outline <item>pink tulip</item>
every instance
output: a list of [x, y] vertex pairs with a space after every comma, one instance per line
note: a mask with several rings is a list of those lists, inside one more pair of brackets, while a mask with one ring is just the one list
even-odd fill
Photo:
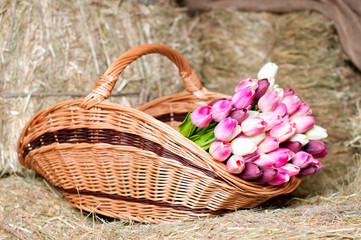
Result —
[[252, 162], [259, 158], [260, 156], [259, 151], [258, 153], [258, 148], [256, 151], [250, 154], [243, 156], [244, 159], [246, 163], [248, 162]]
[[288, 175], [291, 177], [298, 175], [298, 174], [300, 171], [300, 167], [297, 166], [293, 164], [289, 163], [286, 164], [280, 168], [287, 170], [288, 171]]
[[289, 181], [290, 177], [287, 173], [288, 173], [288, 171], [280, 168], [276, 169], [278, 170], [278, 176], [275, 178], [267, 182], [270, 185], [279, 185], [285, 183]]
[[321, 168], [322, 166], [322, 165], [317, 159], [313, 159], [313, 161], [311, 165], [312, 166], [316, 166], [317, 168]]
[[267, 78], [259, 80], [258, 81], [258, 87], [255, 91], [254, 101], [255, 100], [259, 100], [266, 92], [270, 84]]
[[288, 87], [284, 89], [284, 97], [291, 95], [295, 94], [294, 93], [294, 90]]
[[253, 79], [249, 78], [247, 79], [242, 81], [236, 86], [235, 91], [236, 92], [237, 92], [244, 88], [249, 87], [254, 91], [257, 89], [258, 85], [258, 81], [257, 79]]
[[212, 114], [211, 116], [212, 107], [208, 106], [203, 106], [196, 109], [196, 110], [192, 112], [191, 116], [191, 120], [194, 125], [200, 128], [203, 128], [209, 124], [212, 120]]
[[242, 122], [241, 126], [242, 128], [242, 133], [247, 136], [253, 136], [258, 134], [264, 131], [264, 130], [267, 126], [267, 124], [262, 118], [258, 117], [251, 117], [253, 118], [248, 118]]
[[214, 132], [215, 137], [217, 140], [226, 141], [226, 142], [230, 140], [232, 137], [236, 129], [237, 125], [237, 121], [229, 117], [228, 117], [224, 119], [215, 127]]
[[272, 180], [278, 176], [278, 174], [279, 174], [277, 169], [272, 167], [262, 167], [263, 173], [261, 177], [262, 178], [257, 179], [257, 183], [258, 182], [266, 183]]
[[235, 93], [232, 97], [232, 99], [231, 99], [233, 107], [237, 109], [241, 109], [249, 107], [249, 106], [252, 102], [255, 92], [248, 86]]
[[299, 176], [306, 176], [311, 175], [317, 172], [322, 165], [319, 161], [315, 159], [312, 164], [307, 167], [308, 168], [301, 169], [300, 173], [299, 171]]
[[267, 136], [266, 137], [262, 142], [258, 144], [259, 153], [267, 153], [272, 151], [278, 148], [280, 143], [278, 139], [278, 138]]
[[225, 161], [231, 154], [232, 150], [231, 144], [223, 141], [216, 141], [212, 143], [209, 149], [209, 152], [214, 159], [221, 162]]
[[231, 118], [236, 120], [238, 124], [240, 124], [250, 115], [248, 114], [246, 109], [235, 109], [230, 112], [229, 117], [231, 117]]
[[258, 108], [263, 112], [270, 112], [274, 110], [277, 107], [279, 99], [279, 96], [277, 91], [272, 91], [267, 93], [260, 98], [258, 102]]
[[283, 142], [280, 146], [283, 148], [287, 148], [291, 150], [292, 152], [297, 153], [300, 149], [301, 151], [302, 145], [300, 142], [292, 141], [285, 141], [287, 142]]
[[220, 99], [216, 99], [209, 103], [208, 106], [212, 106], [218, 102], [220, 101], [227, 100], [226, 98], [218, 98]]
[[292, 159], [295, 155], [292, 151], [286, 148], [280, 148], [266, 154], [274, 159], [275, 159], [274, 167], [280, 167], [284, 165]]
[[312, 111], [307, 103], [302, 103], [298, 109], [292, 116], [293, 119], [293, 117], [302, 116], [310, 116], [312, 115]]
[[266, 154], [262, 153], [261, 153], [258, 159], [253, 162], [254, 163], [262, 167], [272, 167], [276, 162], [276, 160], [272, 157]]
[[291, 118], [291, 122], [295, 124], [296, 124], [296, 133], [304, 133], [310, 129], [315, 125], [315, 121], [313, 117], [311, 116], [297, 116], [299, 117]]
[[251, 141], [256, 145], [257, 145], [265, 139], [266, 135], [263, 131], [262, 133], [249, 137], [246, 137], [247, 139]]
[[228, 159], [226, 166], [227, 166], [228, 173], [229, 172], [233, 174], [240, 174], [245, 168], [245, 162], [242, 156], [234, 155]]
[[232, 107], [231, 101], [230, 99], [228, 100], [223, 100], [219, 101], [212, 106], [212, 112], [211, 110], [213, 120], [219, 122], [227, 117], [231, 111]]
[[262, 176], [263, 171], [261, 167], [256, 164], [252, 163], [246, 163], [245, 165], [245, 169], [243, 171], [240, 176], [242, 179], [247, 180], [256, 179]]
[[291, 123], [291, 118], [290, 120], [289, 115], [284, 115], [282, 118], [282, 123]]
[[281, 103], [280, 102], [274, 110], [274, 112], [278, 114], [282, 117], [287, 113], [287, 108], [285, 104]]
[[267, 113], [262, 113], [257, 116], [261, 118], [267, 123], [267, 125], [264, 131], [268, 131], [270, 130], [275, 126], [281, 123], [282, 121], [282, 119], [279, 114], [278, 114], [274, 112], [265, 112]]
[[326, 150], [326, 142], [325, 142], [318, 140], [310, 140], [307, 145], [306, 144], [303, 148], [304, 151], [313, 155], [319, 154], [325, 150]]
[[291, 137], [296, 133], [296, 128], [295, 124], [291, 123], [283, 123], [278, 125], [277, 125], [269, 132], [270, 136], [278, 138], [280, 142], [284, 142], [285, 141]]
[[300, 151], [296, 153], [292, 159], [291, 163], [303, 169], [307, 167], [312, 163], [314, 159], [312, 155], [308, 153], [303, 151]]
[[320, 153], [313, 155], [314, 158], [322, 158], [328, 155], [328, 154], [327, 150], [325, 150]]
[[283, 98], [282, 103], [284, 103], [286, 105], [287, 109], [287, 114], [290, 115], [291, 115], [297, 111], [301, 104], [300, 100], [297, 94], [292, 94], [294, 95], [289, 95]]

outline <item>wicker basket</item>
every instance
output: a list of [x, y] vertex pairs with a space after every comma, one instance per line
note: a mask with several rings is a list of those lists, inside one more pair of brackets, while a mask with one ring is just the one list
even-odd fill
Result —
[[[175, 128], [184, 118], [186, 113], [215, 99], [228, 96], [206, 90], [186, 61], [177, 51], [163, 45], [151, 44], [137, 47], [128, 51], [116, 60], [100, 78], [91, 93], [83, 99], [61, 102], [40, 111], [25, 125], [18, 142], [18, 156], [21, 163], [26, 167], [35, 171], [60, 190], [73, 206], [77, 208], [115, 218], [154, 223], [182, 220], [193, 220], [200, 217], [217, 215], [241, 208], [251, 208], [277, 195], [292, 192], [299, 184], [301, 179], [294, 177], [287, 183], [279, 186], [270, 186], [244, 180], [227, 172], [225, 165], [213, 160], [210, 155], [194, 143], [181, 135]], [[167, 57], [177, 66], [185, 87], [187, 91], [154, 100], [136, 109], [103, 100], [109, 97], [118, 77], [129, 64], [141, 56], [152, 53], [158, 53]]]

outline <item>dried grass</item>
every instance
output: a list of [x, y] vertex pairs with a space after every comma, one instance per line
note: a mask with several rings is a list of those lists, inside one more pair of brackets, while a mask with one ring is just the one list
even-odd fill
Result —
[[[209, 11], [191, 18], [181, 9], [175, 7], [166, 0], [160, 0], [148, 5], [143, 1], [98, 2], [92, 1], [19, 1], [5, 0], [0, 3], [0, 58], [1, 62], [0, 93], [1, 122], [0, 139], [0, 173], [19, 173], [22, 177], [14, 175], [0, 179], [0, 239], [208, 239], [262, 239], [266, 238], [293, 239], [357, 239], [360, 235], [361, 159], [361, 112], [360, 108], [361, 76], [348, 62], [342, 50], [332, 23], [319, 14], [312, 12], [300, 12], [281, 15], [240, 12], [234, 9]], [[16, 141], [25, 122], [39, 110], [60, 101], [69, 99], [90, 91], [98, 77], [114, 59], [129, 48], [144, 43], [163, 43], [175, 48], [185, 56], [208, 89], [230, 94], [238, 81], [250, 76], [255, 76], [260, 66], [270, 60], [280, 65], [277, 81], [283, 87], [292, 86], [303, 100], [311, 105], [318, 124], [327, 127], [329, 134], [328, 144], [330, 155], [323, 160], [323, 169], [314, 176], [308, 177], [292, 195], [275, 199], [270, 204], [278, 208], [266, 207], [235, 212], [219, 218], [203, 219], [193, 223], [179, 223], [150, 225], [119, 221], [104, 222], [109, 220], [75, 210], [53, 189], [40, 178], [20, 168], [16, 154]], [[158, 56], [147, 56], [132, 64], [119, 81], [115, 90], [132, 93], [137, 91], [137, 95], [112, 97], [111, 101], [133, 106], [139, 105], [159, 96], [175, 93], [183, 89], [176, 70], [169, 61]], [[281, 209], [279, 203], [287, 207]]]

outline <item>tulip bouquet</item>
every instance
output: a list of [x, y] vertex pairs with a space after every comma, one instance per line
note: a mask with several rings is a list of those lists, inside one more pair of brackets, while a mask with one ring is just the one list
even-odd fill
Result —
[[317, 159], [327, 156], [326, 143], [321, 140], [327, 137], [327, 131], [322, 127], [315, 125], [315, 121], [312, 115], [312, 111], [307, 103], [302, 103], [296, 93], [290, 88], [282, 89], [274, 82], [278, 67], [275, 63], [268, 63], [261, 68], [256, 79], [250, 78], [240, 82], [235, 89], [235, 94], [229, 99], [217, 99], [205, 106], [200, 107], [193, 112], [188, 114], [184, 121], [178, 128], [181, 134], [193, 141], [210, 153], [214, 160], [224, 162], [229, 172], [237, 175], [245, 180], [253, 180], [271, 185], [278, 185], [289, 181], [291, 176], [306, 176], [316, 173], [322, 164]]

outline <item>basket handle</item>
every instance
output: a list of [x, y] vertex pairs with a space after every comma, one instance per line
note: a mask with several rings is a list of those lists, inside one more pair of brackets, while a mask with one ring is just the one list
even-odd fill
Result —
[[92, 107], [106, 99], [110, 96], [111, 92], [114, 87], [119, 76], [128, 65], [140, 57], [147, 54], [156, 53], [160, 54], [168, 58], [177, 66], [179, 70], [179, 74], [182, 78], [185, 89], [190, 92], [194, 93], [202, 89], [203, 86], [197, 76], [184, 57], [180, 53], [173, 49], [164, 45], [156, 44], [145, 44], [131, 49], [126, 52], [112, 63], [103, 75], [101, 75], [99, 79], [96, 83], [90, 94], [85, 97], [81, 102], [79, 106], [84, 109], [88, 109]]

